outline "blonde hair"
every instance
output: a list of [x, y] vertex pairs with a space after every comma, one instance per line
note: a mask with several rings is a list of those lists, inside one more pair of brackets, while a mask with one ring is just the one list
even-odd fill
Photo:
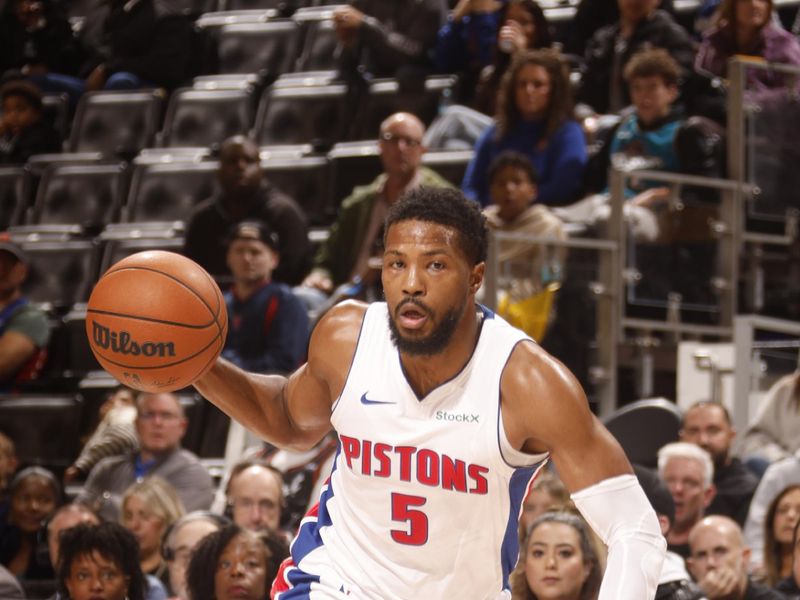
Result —
[[163, 521], [166, 528], [186, 513], [183, 504], [174, 487], [161, 477], [152, 476], [133, 484], [126, 490], [122, 498], [122, 504], [123, 510], [131, 497], [135, 496], [141, 499], [154, 515]]

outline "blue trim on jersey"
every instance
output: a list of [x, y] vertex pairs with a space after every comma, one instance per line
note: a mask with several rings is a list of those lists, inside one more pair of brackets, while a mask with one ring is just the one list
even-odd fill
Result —
[[479, 303], [477, 303], [477, 305], [481, 311], [484, 319], [492, 319], [495, 317], [495, 313], [485, 306]]
[[294, 568], [287, 574], [286, 578], [291, 586], [289, 589], [277, 595], [278, 600], [310, 600], [311, 586], [320, 583], [320, 576], [308, 574], [302, 571], [298, 568]]
[[312, 520], [302, 523], [290, 549], [291, 555], [295, 565], [300, 565], [301, 561], [310, 553], [325, 544], [320, 535], [320, 528], [332, 526], [332, 521], [327, 508], [327, 502], [335, 496], [332, 481], [333, 475], [336, 470], [341, 449], [341, 445], [339, 441], [337, 448], [330, 477], [327, 486], [323, 491], [320, 497], [316, 521]]
[[510, 589], [509, 582], [509, 577], [516, 565], [519, 557], [518, 519], [521, 505], [526, 495], [530, 481], [537, 471], [539, 466], [518, 468], [512, 476], [509, 482], [509, 515], [505, 534], [503, 540], [500, 559], [502, 568], [504, 589]]

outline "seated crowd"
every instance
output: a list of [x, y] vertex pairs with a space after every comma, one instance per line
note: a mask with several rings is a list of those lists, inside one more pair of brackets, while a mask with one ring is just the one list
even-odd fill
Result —
[[[739, 54], [800, 67], [800, 42], [779, 25], [772, 0], [720, 0], [711, 23], [689, 32], [656, 0], [619, 0], [603, 26], [587, 33], [585, 56], [567, 55], [543, 9], [533, 0], [458, 0], [446, 11], [444, 1], [418, 0], [413, 10], [395, 0], [355, 0], [334, 10], [336, 80], [345, 83], [353, 112], [374, 77], [395, 77], [402, 91], [421, 91], [426, 74], [458, 74], [457, 83], [433, 122], [407, 107], [394, 107], [374, 132], [380, 171], [336, 201], [323, 241], [312, 245], [304, 199], [290, 197], [266, 176], [259, 145], [244, 130], [218, 143], [217, 189], [184, 217], [183, 250], [223, 284], [231, 329], [222, 356], [250, 371], [287, 374], [303, 363], [314, 320], [341, 298], [379, 299], [383, 221], [391, 205], [405, 192], [419, 186], [457, 187], [482, 206], [491, 229], [565, 240], [576, 228], [602, 235], [610, 214], [609, 164], [695, 174], [697, 166], [680, 152], [679, 137], [690, 119], [700, 117], [721, 133], [726, 109], [714, 80], [727, 78], [728, 59]], [[304, 455], [263, 445], [245, 450], [217, 483], [195, 453], [181, 446], [190, 423], [178, 394], [142, 394], [123, 388], [110, 391], [81, 450], [62, 473], [19, 463], [14, 442], [0, 430], [0, 598], [104, 598], [119, 600], [266, 598], [298, 524], [315, 503], [331, 467], [338, 442], [329, 436]], [[800, 378], [793, 376], [776, 384], [755, 421], [738, 442], [727, 409], [713, 402], [699, 402], [684, 412], [680, 439], [660, 449], [656, 471], [635, 467], [670, 547], [660, 580], [658, 599], [800, 599], [800, 459], [796, 454]], [[34, 156], [61, 152], [65, 145], [44, 100], [63, 93], [70, 118], [87, 91], [161, 88], [165, 96], [208, 70], [191, 3], [156, 0], [113, 0], [87, 15], [75, 32], [61, 1], [8, 0], [0, 16], [0, 165], [24, 165]], [[574, 508], [556, 472], [547, 469], [532, 482], [519, 519], [520, 560], [510, 578], [513, 599], [596, 599], [606, 550]], [[11, 231], [0, 239], [0, 385], [3, 393], [21, 391], [46, 365], [49, 337], [47, 313], [24, 295], [30, 260]], [[512, 242], [499, 250], [506, 274], [498, 290], [500, 313], [539, 340], [544, 328], [524, 315], [524, 301], [563, 281], [567, 252]], [[670, 242], [664, 213], [670, 190], [640, 179], [626, 187], [624, 212], [636, 240]], [[422, 162], [427, 151], [473, 148], [461, 180], [445, 177]], [[768, 99], [791, 84], [788, 78], [766, 75], [749, 82], [749, 90]], [[599, 115], [614, 115], [610, 131], [596, 130]]]

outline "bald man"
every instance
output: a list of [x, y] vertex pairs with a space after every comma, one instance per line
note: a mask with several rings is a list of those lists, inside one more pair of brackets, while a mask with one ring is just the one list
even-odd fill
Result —
[[751, 580], [748, 575], [747, 570], [751, 550], [745, 546], [741, 530], [737, 523], [728, 517], [715, 515], [704, 518], [693, 527], [689, 535], [690, 556], [687, 562], [687, 566], [709, 600], [782, 600], [784, 596]]
[[[419, 186], [434, 187], [454, 187], [443, 178], [420, 163], [427, 148], [422, 144], [425, 127], [417, 117], [409, 113], [400, 112], [390, 115], [380, 126], [378, 143], [383, 172], [370, 185], [357, 187], [341, 204], [338, 219], [331, 228], [329, 237], [317, 252], [312, 271], [302, 284], [304, 288], [314, 290], [327, 296], [339, 285], [358, 278], [368, 284], [378, 282], [380, 271], [380, 260], [374, 268], [370, 259], [383, 253], [378, 251], [382, 240], [382, 224], [389, 208], [406, 191]], [[303, 293], [302, 298], [308, 302], [309, 296]]]

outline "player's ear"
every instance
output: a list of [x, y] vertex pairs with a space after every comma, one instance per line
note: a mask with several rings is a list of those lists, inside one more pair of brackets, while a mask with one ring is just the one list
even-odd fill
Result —
[[485, 262], [480, 262], [473, 267], [470, 276], [470, 291], [473, 295], [477, 293], [483, 281], [485, 273]]

